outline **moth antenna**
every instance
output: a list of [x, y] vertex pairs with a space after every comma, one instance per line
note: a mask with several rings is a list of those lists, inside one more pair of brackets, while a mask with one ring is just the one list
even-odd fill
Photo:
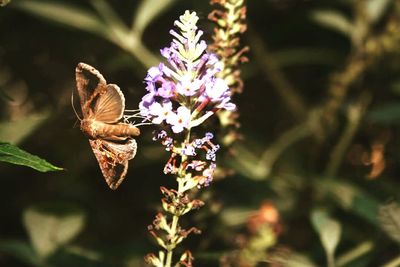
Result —
[[78, 121], [76, 120], [73, 127], [74, 129], [77, 125]]
[[79, 120], [79, 121], [83, 121], [82, 120], [78, 114], [74, 106], [73, 97], [74, 93], [73, 95], [73, 91], [72, 90], [71, 99], [71, 104], [75, 114]]
[[154, 123], [148, 122], [140, 122], [142, 123], [134, 124], [132, 125], [135, 126], [137, 126], [135, 127], [146, 125], [151, 125]]
[[129, 112], [133, 113], [141, 111], [139, 110], [141, 109], [136, 109], [130, 110], [125, 109], [125, 112]]

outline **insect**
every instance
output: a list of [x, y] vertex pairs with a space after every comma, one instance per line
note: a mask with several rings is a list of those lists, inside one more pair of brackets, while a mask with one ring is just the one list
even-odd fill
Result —
[[124, 179], [128, 170], [128, 162], [135, 157], [137, 149], [137, 144], [134, 137], [139, 136], [140, 132], [139, 128], [131, 124], [123, 122], [125, 107], [125, 98], [122, 92], [118, 86], [114, 84], [108, 84], [100, 72], [90, 65], [83, 63], [79, 63], [76, 68], [76, 84], [80, 102], [83, 117], [80, 121], [80, 127], [83, 133], [89, 138], [89, 142], [99, 165], [106, 182], [111, 189], [116, 190]]

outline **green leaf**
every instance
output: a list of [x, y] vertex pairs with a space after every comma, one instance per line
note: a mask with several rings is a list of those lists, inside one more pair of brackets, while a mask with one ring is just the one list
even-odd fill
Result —
[[141, 36], [146, 27], [151, 23], [151, 21], [162, 13], [166, 11], [176, 0], [165, 0], [161, 1], [157, 0], [142, 0], [142, 1], [136, 12], [134, 16], [133, 15], [132, 29], [137, 32], [139, 36]]
[[396, 267], [400, 266], [400, 256], [398, 256], [388, 262], [385, 264], [381, 266], [383, 267]]
[[82, 230], [85, 224], [85, 216], [82, 210], [74, 206], [69, 205], [57, 204], [48, 204], [33, 206], [25, 210], [23, 214], [23, 222], [35, 250], [41, 258], [46, 258], [54, 253], [59, 248], [67, 244], [75, 238]]
[[278, 253], [277, 255], [272, 255], [272, 262], [278, 264], [278, 266], [293, 267], [317, 267], [317, 265], [310, 260], [307, 256], [297, 253], [290, 253], [289, 255], [285, 255], [284, 257]]
[[51, 21], [63, 24], [63, 25], [82, 30], [106, 37], [108, 36], [107, 29], [101, 19], [92, 12], [83, 9], [79, 7], [72, 5], [64, 3], [66, 2], [55, 1], [49, 2], [45, 1], [23, 0], [25, 1], [20, 0], [13, 3], [13, 6], [17, 8], [25, 11], [33, 15], [50, 20]]
[[325, 179], [320, 179], [316, 181], [315, 188], [322, 191], [321, 193], [325, 193], [332, 197], [340, 206], [346, 210], [355, 214], [367, 220], [372, 224], [377, 225], [377, 219], [379, 203], [375, 198], [355, 185], [350, 183], [343, 180], [335, 179], [323, 180]]
[[334, 255], [335, 251], [340, 239], [341, 231], [341, 226], [339, 222], [329, 217], [329, 216], [326, 212], [319, 210], [314, 210], [311, 215], [311, 221], [314, 228], [316, 230], [320, 237], [321, 242], [325, 250], [327, 256], [328, 262], [328, 266], [334, 266]]
[[[371, 251], [373, 251], [374, 247], [374, 243], [371, 241], [365, 241], [353, 248], [352, 248], [343, 254], [338, 257], [337, 258], [336, 263], [337, 267], [348, 266], [354, 266], [354, 263], [363, 259], [371, 255]], [[353, 265], [348, 265], [351, 264]]]
[[[158, 64], [159, 60], [141, 41], [136, 32], [128, 29], [112, 10], [106, 10], [108, 5], [105, 1], [100, 2], [92, 1], [93, 5], [100, 15], [100, 16], [91, 11], [86, 10], [76, 6], [62, 2], [52, 2], [32, 0], [21, 0], [16, 2], [15, 7], [42, 18], [62, 24], [69, 27], [89, 32], [97, 35], [111, 42], [132, 55], [145, 66], [148, 67]], [[162, 6], [163, 1], [156, 4]]]
[[[132, 38], [130, 31], [119, 16], [115, 12], [111, 6], [109, 5], [107, 1], [101, 0], [91, 0], [90, 2], [105, 23], [107, 28], [110, 35], [110, 40], [116, 44], [122, 46], [127, 46], [132, 45], [131, 43], [136, 41], [136, 38]], [[127, 45], [122, 44], [127, 43]]]
[[220, 217], [224, 224], [231, 227], [242, 225], [247, 221], [248, 217], [252, 214], [254, 214], [254, 210], [253, 210], [249, 208], [237, 207], [233, 207], [231, 208], [225, 209], [221, 212]]
[[400, 243], [400, 208], [397, 203], [391, 203], [389, 204], [383, 205], [379, 208], [378, 219], [380, 224], [382, 228], [388, 235], [391, 238], [395, 241], [399, 243]]
[[0, 161], [6, 162], [14, 164], [19, 165], [30, 167], [41, 172], [55, 171], [64, 170], [61, 168], [57, 167], [38, 157], [20, 149], [17, 147], [8, 143], [0, 142]]
[[332, 29], [349, 37], [351, 37], [353, 32], [354, 32], [354, 26], [352, 22], [348, 20], [345, 16], [337, 11], [333, 10], [316, 10], [311, 13], [311, 18], [315, 21], [322, 26]]
[[17, 259], [29, 265], [34, 266], [42, 266], [41, 262], [39, 258], [33, 249], [30, 245], [30, 244], [25, 241], [15, 240], [0, 240], [0, 252], [10, 255], [11, 255]]

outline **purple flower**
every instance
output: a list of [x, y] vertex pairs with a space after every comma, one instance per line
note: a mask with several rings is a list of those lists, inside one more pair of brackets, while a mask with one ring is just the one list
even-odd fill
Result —
[[215, 78], [207, 83], [205, 92], [212, 102], [220, 102], [225, 98], [230, 97], [229, 94], [229, 88], [225, 81], [223, 79], [219, 78]]
[[153, 102], [149, 107], [149, 114], [152, 115], [152, 122], [155, 124], [159, 124], [163, 122], [168, 116], [171, 112], [172, 114], [172, 105], [171, 101], [166, 101], [162, 103], [157, 102]]
[[[175, 71], [174, 71], [164, 64], [160, 63], [160, 68], [163, 73], [165, 77], [171, 78], [173, 77], [177, 77], [177, 75]], [[170, 63], [172, 62], [174, 61], [170, 61]], [[175, 64], [174, 65], [175, 67]]]
[[149, 109], [150, 105], [154, 102], [154, 95], [153, 93], [149, 93], [142, 97], [142, 101], [139, 104], [140, 114], [143, 116], [148, 117], [150, 114]]
[[181, 106], [177, 109], [177, 113], [171, 112], [166, 119], [166, 122], [172, 126], [172, 130], [174, 133], [178, 133], [182, 132], [184, 128], [188, 128], [189, 126], [190, 121], [191, 113], [189, 109], [183, 106]]
[[225, 109], [229, 111], [232, 111], [236, 109], [236, 105], [234, 103], [230, 102], [228, 101], [230, 101], [230, 97], [223, 99], [223, 101], [217, 105], [216, 104], [216, 108]]
[[175, 169], [173, 165], [171, 163], [167, 163], [164, 167], [164, 171], [163, 169], [164, 174], [173, 173], [174, 173]]
[[207, 160], [216, 161], [216, 153], [211, 150], [208, 150], [206, 154], [206, 158]]
[[160, 76], [164, 73], [161, 72], [159, 67], [151, 67], [148, 71], [146, 76], [145, 81], [150, 82], [156, 82], [159, 76]]
[[[205, 41], [200, 39], [204, 32], [197, 29], [196, 23], [199, 18], [193, 13], [186, 12], [180, 21], [176, 21], [175, 24], [180, 31], [171, 30], [170, 33], [173, 37], [170, 46], [160, 50], [161, 55], [166, 59], [167, 63], [161, 63], [156, 67], [151, 67], [148, 71], [145, 81], [148, 94], [142, 98], [139, 106], [141, 115], [155, 124], [159, 124], [164, 123], [170, 126], [173, 133], [179, 133], [183, 131], [200, 125], [219, 109], [225, 109], [232, 110], [236, 107], [231, 101], [229, 88], [224, 79], [216, 78], [216, 74], [221, 71], [223, 66], [215, 54], [206, 52], [207, 45]], [[194, 147], [203, 145], [199, 143]]]
[[185, 145], [184, 149], [183, 147], [181, 151], [183, 155], [190, 156], [195, 156], [196, 154], [195, 149], [196, 148], [191, 145], [190, 144], [186, 145]]
[[220, 146], [218, 145], [214, 145], [210, 148], [212, 149], [207, 150], [206, 157], [207, 160], [216, 161], [216, 153], [220, 148]]
[[173, 82], [169, 81], [164, 81], [166, 82], [163, 82], [161, 87], [157, 90], [158, 95], [164, 98], [170, 98], [174, 96], [175, 90], [175, 84]]
[[210, 185], [213, 179], [214, 172], [216, 168], [216, 164], [215, 163], [211, 163], [208, 168], [204, 170], [202, 174], [205, 178], [200, 186], [206, 187]]
[[192, 81], [192, 77], [191, 77], [190, 73], [185, 74], [187, 75], [182, 76], [179, 83], [177, 84], [176, 89], [179, 94], [186, 96], [193, 96], [199, 90], [201, 85], [202, 85], [202, 81], [198, 79], [196, 79]]
[[195, 139], [193, 142], [193, 146], [196, 148], [201, 148], [203, 145], [205, 141], [202, 139]]
[[170, 59], [171, 54], [171, 50], [170, 47], [165, 47], [161, 49], [160, 48], [160, 53], [164, 58], [169, 59]]
[[153, 136], [153, 141], [155, 141], [166, 138], [167, 136], [167, 132], [164, 130], [162, 130], [158, 132], [153, 132], [154, 138]]
[[162, 143], [165, 147], [166, 146], [165, 150], [167, 151], [171, 151], [173, 148], [173, 139], [174, 138], [168, 137], [164, 139]]
[[205, 135], [204, 139], [209, 140], [213, 139], [214, 135], [210, 132], [207, 132]]

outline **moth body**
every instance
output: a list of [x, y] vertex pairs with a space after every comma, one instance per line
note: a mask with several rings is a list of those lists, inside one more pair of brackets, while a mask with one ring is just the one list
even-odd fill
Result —
[[135, 137], [140, 135], [140, 129], [130, 124], [124, 123], [112, 124], [106, 123], [92, 119], [83, 119], [81, 123], [81, 130], [91, 139], [98, 139], [121, 140], [126, 140], [124, 139]]

